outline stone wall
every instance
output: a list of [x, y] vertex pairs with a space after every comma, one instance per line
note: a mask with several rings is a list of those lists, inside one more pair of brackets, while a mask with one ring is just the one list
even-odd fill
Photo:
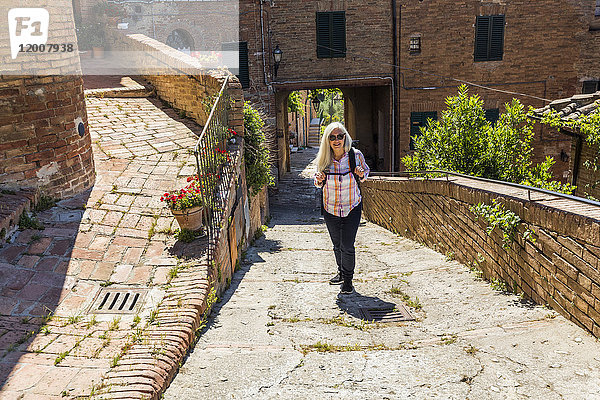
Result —
[[54, 198], [64, 198], [82, 192], [93, 184], [95, 179], [93, 158], [84, 99], [81, 76], [68, 75], [64, 76], [31, 77], [19, 77], [3, 76], [0, 80], [0, 186], [7, 189], [26, 188], [38, 188], [45, 194]]
[[[238, 2], [234, 0], [220, 0], [218, 1], [161, 1], [139, 2], [121, 2], [113, 3], [115, 8], [120, 11], [119, 22], [128, 22], [127, 34], [143, 34], [165, 44], [170, 36], [174, 31], [182, 32], [184, 36], [191, 46], [190, 51], [220, 51], [223, 42], [233, 42], [238, 40]], [[92, 7], [100, 0], [75, 0], [73, 4], [80, 7], [83, 20], [91, 17]]]
[[[44, 51], [22, 51], [12, 59], [8, 29], [0, 29], [0, 42], [7, 44], [0, 49], [0, 187], [9, 189], [26, 188], [40, 189], [43, 194], [56, 198], [63, 198], [82, 192], [94, 183], [94, 166], [82, 85], [81, 70], [76, 47], [68, 47], [75, 44], [75, 34], [71, 2], [67, 0], [43, 1], [24, 0], [19, 2], [19, 7], [30, 8], [45, 8], [48, 12], [49, 20], [47, 44]], [[5, 2], [0, 5], [0, 13], [5, 19], [12, 4]], [[26, 24], [25, 32], [29, 31], [29, 23]], [[56, 49], [50, 45], [59, 45]]]
[[142, 76], [152, 84], [160, 98], [179, 110], [185, 111], [187, 117], [193, 119], [202, 126], [206, 124], [215, 96], [219, 93], [226, 76], [230, 77], [226, 88], [232, 102], [232, 107], [229, 113], [229, 126], [237, 132], [243, 135], [243, 96], [241, 86], [238, 79], [226, 70], [205, 70], [198, 60], [153, 39], [141, 34], [123, 35], [118, 31], [113, 31], [111, 40], [113, 52], [127, 52], [127, 56], [131, 57], [130, 65], [138, 66], [134, 73]]
[[265, 224], [269, 214], [268, 190], [266, 186], [253, 197], [247, 190], [243, 159], [238, 153], [234, 175], [229, 191], [230, 195], [222, 223], [223, 227], [220, 232], [215, 254], [215, 262], [209, 270], [218, 294], [222, 293], [229, 285], [232, 277], [242, 261], [242, 252], [246, 250], [263, 224]]
[[[395, 178], [372, 178], [362, 185], [365, 218], [386, 228], [424, 244], [465, 264], [481, 269], [486, 278], [495, 278], [506, 282], [508, 289], [521, 293], [538, 303], [548, 304], [567, 318], [600, 338], [600, 208], [587, 206], [570, 200], [548, 200], [548, 196], [532, 193], [533, 198], [543, 198], [547, 201], [527, 201], [527, 194], [501, 185], [492, 185], [465, 179], [453, 179], [449, 183], [444, 179], [428, 180]], [[496, 227], [489, 236], [486, 232], [487, 222], [476, 218], [470, 207], [479, 203], [490, 204], [495, 199], [522, 219], [515, 239], [505, 250], [501, 233]], [[522, 236], [526, 229], [533, 229], [535, 241], [524, 240]]]
[[[441, 78], [449, 77], [477, 83], [508, 92], [522, 93], [551, 100], [581, 93], [583, 80], [593, 68], [597, 70], [597, 59], [600, 47], [591, 43], [600, 33], [589, 32], [587, 22], [593, 15], [592, 1], [511, 0], [502, 2], [489, 0], [467, 0], [450, 6], [446, 0], [431, 0], [423, 2], [401, 0], [401, 20], [400, 63], [405, 70], [401, 71], [399, 138], [400, 157], [410, 152], [409, 145], [411, 112], [438, 111], [438, 119], [445, 108], [444, 99], [450, 95], [456, 95], [459, 82]], [[504, 14], [506, 19], [504, 38], [504, 52], [502, 61], [474, 62], [475, 16]], [[557, 162], [554, 169], [556, 178], [561, 178], [568, 169], [568, 162], [560, 162], [561, 151], [570, 153], [570, 138], [563, 135], [555, 136], [538, 128], [534, 142], [534, 159], [541, 162], [547, 156], [552, 156]], [[547, 104], [539, 100], [514, 94], [471, 87], [469, 93], [479, 95], [485, 103], [485, 108], [499, 108], [502, 113], [505, 103], [516, 97], [524, 104], [539, 107]], [[410, 36], [420, 36], [422, 50], [417, 55], [409, 51]], [[415, 70], [430, 72], [423, 75]]]
[[[211, 107], [226, 78], [229, 74], [229, 81], [226, 88], [230, 98], [229, 127], [241, 135], [244, 135], [243, 116], [243, 93], [238, 79], [226, 70], [218, 71], [205, 71], [197, 60], [164, 44], [140, 34], [118, 36], [118, 32], [113, 32], [113, 51], [130, 51], [137, 59], [131, 64], [145, 67], [136, 72], [153, 85], [159, 98], [168, 102], [174, 107], [185, 112], [187, 116], [202, 125], [206, 125]], [[244, 145], [238, 144], [236, 154], [231, 158], [235, 161], [233, 177], [228, 190], [229, 195], [213, 255], [213, 262], [209, 269], [211, 281], [219, 294], [226, 289], [236, 268], [239, 264], [242, 251], [248, 246], [249, 240], [257, 229], [267, 219], [268, 209], [268, 198], [266, 188], [250, 202], [248, 198], [242, 154]], [[259, 216], [258, 221], [252, 217], [257, 212]]]

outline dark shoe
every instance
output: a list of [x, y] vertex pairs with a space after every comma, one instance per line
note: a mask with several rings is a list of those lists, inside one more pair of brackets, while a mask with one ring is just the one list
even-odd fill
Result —
[[340, 273], [339, 273], [334, 276], [334, 277], [330, 279], [329, 284], [332, 285], [338, 285], [343, 283], [343, 279]]
[[345, 294], [349, 294], [354, 292], [354, 289], [352, 284], [352, 280], [345, 279], [342, 285], [340, 293]]

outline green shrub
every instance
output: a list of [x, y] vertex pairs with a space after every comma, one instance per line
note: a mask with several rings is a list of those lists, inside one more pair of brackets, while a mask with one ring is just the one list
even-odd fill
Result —
[[482, 101], [477, 95], [469, 96], [467, 87], [463, 85], [459, 89], [458, 95], [446, 98], [447, 109], [443, 111], [439, 121], [428, 120], [428, 127], [421, 128], [421, 135], [415, 139], [415, 153], [402, 159], [408, 170], [446, 170], [491, 179], [530, 185], [571, 194], [575, 187], [552, 180], [550, 169], [555, 161], [550, 157], [544, 162], [533, 166], [531, 158], [532, 152], [533, 122], [524, 111], [524, 106], [516, 99], [505, 105], [506, 110], [495, 124], [486, 119]]
[[[583, 166], [592, 172], [592, 176], [597, 176], [600, 169], [600, 107], [589, 114], [580, 116], [578, 119], [570, 120], [563, 120], [556, 111], [552, 110], [549, 114], [545, 116], [541, 122], [556, 128], [566, 127], [581, 132], [591, 148], [596, 150], [592, 159], [584, 161]], [[586, 188], [593, 190], [597, 188], [600, 183], [600, 179], [596, 179], [590, 184], [586, 184]], [[594, 198], [584, 191], [588, 198]]]
[[274, 181], [270, 171], [269, 158], [269, 151], [266, 145], [266, 140], [263, 130], [264, 122], [259, 112], [246, 102], [244, 105], [244, 128], [245, 150], [244, 155], [247, 186], [253, 189], [253, 195], [257, 194], [265, 185], [273, 185]]

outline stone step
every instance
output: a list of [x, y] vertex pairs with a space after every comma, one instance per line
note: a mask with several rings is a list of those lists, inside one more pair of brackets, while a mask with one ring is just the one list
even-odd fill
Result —
[[18, 190], [14, 191], [6, 190], [0, 190], [0, 243], [4, 243], [8, 237], [9, 237], [18, 229], [19, 219], [23, 212], [32, 210], [39, 197], [39, 192], [36, 190]]

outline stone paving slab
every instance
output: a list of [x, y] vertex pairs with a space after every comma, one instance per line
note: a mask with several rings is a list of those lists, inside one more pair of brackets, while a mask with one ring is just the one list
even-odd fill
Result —
[[[315, 150], [293, 155], [291, 177], [281, 180], [278, 194], [270, 200], [272, 217], [269, 230], [248, 249], [246, 259], [215, 311], [194, 350], [165, 393], [164, 399], [218, 398], [223, 399], [451, 399], [543, 399], [600, 400], [600, 343], [589, 334], [551, 310], [493, 288], [465, 266], [421, 245], [365, 221], [361, 225], [357, 238], [356, 294], [339, 296], [339, 286], [328, 285], [328, 279], [335, 273], [334, 260], [324, 223], [316, 210], [311, 179]], [[397, 323], [375, 323], [362, 320], [359, 307], [404, 303], [417, 320]], [[313, 248], [306, 242], [309, 235]]]
[[[149, 98], [86, 98], [97, 176], [94, 188], [36, 215], [44, 230], [28, 229], [16, 232], [10, 242], [0, 247], [0, 399], [76, 398], [105, 392], [124, 392], [119, 385], [125, 384], [129, 392], [139, 386], [144, 390], [161, 387], [194, 336], [191, 327], [202, 313], [208, 292], [208, 274], [203, 260], [206, 243], [200, 240], [188, 245], [176, 242], [171, 232], [178, 226], [167, 208], [159, 200], [164, 191], [179, 187], [194, 173], [194, 158], [189, 151], [195, 143], [200, 127], [177, 116], [174, 111]], [[149, 290], [138, 314], [104, 314], [90, 312], [92, 302], [103, 288], [119, 289], [140, 288]], [[152, 360], [150, 369], [158, 376], [143, 381], [138, 377], [125, 379], [113, 374], [129, 370], [130, 363], [148, 357]], [[195, 278], [194, 285], [182, 286], [173, 268], [184, 269]], [[163, 354], [171, 355], [165, 365], [158, 363]]]

